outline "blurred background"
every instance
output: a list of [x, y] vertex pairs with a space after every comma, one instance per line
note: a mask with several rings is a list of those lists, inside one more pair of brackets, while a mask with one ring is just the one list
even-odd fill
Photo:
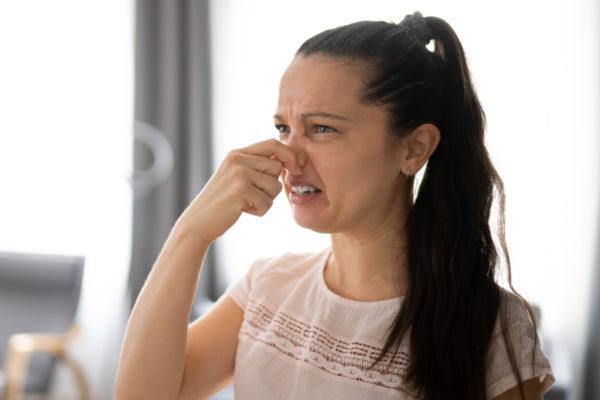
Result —
[[[398, 21], [416, 10], [448, 20], [462, 40], [487, 117], [489, 151], [505, 183], [507, 199], [507, 238], [516, 289], [541, 310], [544, 345], [547, 350], [565, 399], [600, 399], [600, 258], [598, 252], [600, 217], [600, 6], [596, 0], [565, 0], [487, 2], [459, 0], [392, 1], [308, 0], [190, 0], [16, 1], [0, 0], [0, 251], [11, 257], [16, 253], [76, 256], [84, 259], [83, 278], [69, 286], [78, 298], [67, 322], [76, 322], [81, 333], [65, 342], [66, 351], [80, 368], [92, 399], [113, 399], [113, 387], [125, 325], [131, 308], [174, 222], [210, 177], [228, 151], [276, 136], [272, 120], [277, 98], [279, 78], [304, 40], [326, 29], [361, 20]], [[255, 259], [284, 253], [320, 250], [329, 245], [329, 237], [298, 228], [291, 217], [286, 199], [279, 195], [268, 215], [258, 218], [244, 214], [237, 224], [213, 245], [203, 270], [191, 319], [201, 315], [231, 282], [242, 277]], [[56, 363], [45, 391], [28, 391], [26, 399], [81, 399], [76, 378], [66, 363]], [[20, 302], [4, 296], [0, 316], [19, 313]], [[3, 275], [0, 253], [0, 282], [16, 275]], [[0, 319], [0, 332], [9, 325]]]

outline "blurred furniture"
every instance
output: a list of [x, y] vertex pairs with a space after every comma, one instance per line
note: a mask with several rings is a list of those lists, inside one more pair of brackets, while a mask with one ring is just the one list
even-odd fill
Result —
[[84, 258], [78, 257], [0, 252], [0, 355], [4, 361], [0, 382], [0, 387], [3, 400], [20, 400], [25, 392], [46, 392], [50, 384], [52, 372], [57, 359], [64, 361], [73, 372], [83, 400], [89, 400], [90, 396], [86, 382], [80, 368], [67, 354], [67, 344], [78, 335], [77, 325], [73, 322], [79, 299], [84, 263]]

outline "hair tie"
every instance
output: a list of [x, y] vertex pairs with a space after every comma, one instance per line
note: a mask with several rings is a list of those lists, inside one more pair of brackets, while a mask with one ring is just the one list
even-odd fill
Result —
[[402, 21], [397, 25], [402, 28], [406, 28], [412, 32], [422, 44], [427, 45], [434, 37], [433, 31], [427, 26], [427, 22], [424, 18], [422, 12], [417, 11], [412, 14], [406, 15]]

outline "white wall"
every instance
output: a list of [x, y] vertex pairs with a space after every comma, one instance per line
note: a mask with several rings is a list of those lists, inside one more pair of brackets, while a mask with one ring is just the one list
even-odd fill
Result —
[[[503, 2], [410, 0], [335, 1], [331, 0], [276, 1], [213, 0], [215, 67], [215, 169], [229, 150], [275, 136], [272, 120], [277, 98], [279, 78], [303, 41], [322, 30], [365, 19], [398, 21], [415, 10], [445, 19], [454, 27], [465, 48], [489, 122], [488, 140], [490, 152], [505, 183], [507, 198], [507, 240], [511, 256], [516, 287], [531, 301], [543, 307], [543, 326], [552, 339], [565, 341], [570, 349], [575, 378], [581, 376], [590, 291], [589, 282], [597, 238], [599, 187], [599, 124], [597, 112], [600, 108], [598, 72], [600, 68], [599, 58], [598, 5], [594, 0], [507, 1]], [[246, 215], [218, 242], [218, 252], [228, 281], [242, 276], [255, 258], [291, 251], [313, 251], [327, 246], [330, 239], [295, 226], [286, 199], [279, 195], [272, 210], [263, 218]], [[579, 384], [573, 398], [580, 398]]]
[[[108, 364], [114, 364], [114, 329], [128, 274], [130, 253], [131, 193], [126, 177], [131, 169], [132, 158], [133, 44], [133, 2], [120, 0], [88, 1], [66, 0], [0, 1], [0, 150], [0, 251], [17, 251], [86, 256], [86, 260], [80, 304], [77, 316], [83, 334], [72, 346], [73, 355], [83, 366], [97, 400], [111, 397], [110, 377], [104, 372]], [[57, 392], [58, 399], [70, 398]]]

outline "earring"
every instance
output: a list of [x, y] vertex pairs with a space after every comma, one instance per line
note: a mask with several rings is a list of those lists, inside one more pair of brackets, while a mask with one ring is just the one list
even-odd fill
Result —
[[406, 175], [408, 179], [410, 176], [410, 167], [407, 168], [407, 172]]

